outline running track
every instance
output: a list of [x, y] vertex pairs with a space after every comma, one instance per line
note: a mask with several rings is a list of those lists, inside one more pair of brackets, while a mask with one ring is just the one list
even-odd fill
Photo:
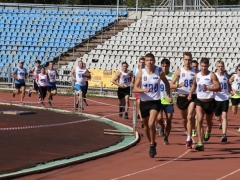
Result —
[[[189, 180], [187, 179], [202, 180], [222, 179], [235, 180], [240, 179], [240, 133], [236, 131], [240, 124], [239, 119], [239, 115], [235, 116], [229, 110], [229, 128], [227, 133], [228, 137], [228, 143], [223, 143], [219, 142], [221, 135], [221, 130], [218, 129], [218, 124], [214, 119], [214, 126], [211, 138], [205, 145], [205, 152], [198, 152], [194, 150], [186, 150], [185, 145], [186, 136], [184, 133], [181, 122], [179, 112], [176, 107], [175, 109], [172, 132], [169, 138], [170, 145], [163, 145], [163, 138], [157, 136], [156, 142], [158, 143], [157, 148], [157, 155], [153, 159], [149, 157], [148, 152], [149, 148], [149, 144], [145, 136], [143, 129], [141, 129], [140, 122], [137, 123], [137, 130], [141, 136], [140, 142], [135, 146], [126, 151], [122, 152], [106, 157], [80, 164], [67, 167], [45, 173], [27, 176], [18, 179], [30, 180], [43, 179], [79, 179], [83, 180], [88, 179], [98, 180], [123, 179], [127, 180], [140, 179], [164, 179], [173, 180], [180, 179]], [[119, 108], [112, 106], [96, 103], [99, 102], [115, 105], [117, 101], [116, 99], [90, 98], [90, 99], [98, 102], [88, 101], [89, 106], [85, 108], [84, 112], [100, 115], [105, 115], [117, 112]], [[53, 104], [58, 108], [65, 109], [70, 109], [69, 106], [72, 105], [73, 99], [68, 96], [58, 96], [54, 98]], [[0, 99], [9, 100], [17, 100], [21, 97], [12, 98], [10, 93], [0, 93]], [[121, 119], [117, 116], [112, 116], [111, 119], [132, 126], [132, 121]], [[30, 98], [26, 97], [25, 101], [35, 101], [36, 95]], [[197, 142], [197, 137], [193, 139]], [[130, 120], [132, 116], [130, 112]]]

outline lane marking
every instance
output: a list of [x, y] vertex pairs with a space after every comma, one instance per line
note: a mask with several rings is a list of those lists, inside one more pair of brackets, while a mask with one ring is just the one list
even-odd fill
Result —
[[[155, 169], [170, 163], [179, 159], [184, 156], [189, 152], [192, 150], [190, 149], [188, 150], [176, 158], [173, 159], [169, 161], [159, 165], [146, 169], [145, 169], [132, 173], [126, 175], [111, 179], [112, 180], [116, 180], [124, 178], [135, 175], [141, 173]], [[186, 132], [184, 131], [183, 131], [177, 128], [173, 128], [175, 129], [182, 132]], [[193, 143], [195, 143], [194, 139], [192, 137]]]
[[215, 180], [221, 180], [236, 173], [239, 171], [240, 171], [240, 169], [237, 170], [232, 172], [224, 176], [217, 179]]

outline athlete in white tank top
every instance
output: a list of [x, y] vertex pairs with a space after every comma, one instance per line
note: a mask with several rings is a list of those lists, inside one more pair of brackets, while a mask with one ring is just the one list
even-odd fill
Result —
[[[196, 78], [197, 88], [196, 92], [198, 100], [199, 99], [207, 99], [214, 98], [214, 92], [212, 91], [207, 90], [207, 88], [209, 88], [213, 87], [214, 84], [213, 83], [211, 77], [211, 73], [213, 72], [210, 72], [206, 75], [202, 75], [201, 72], [198, 72]], [[203, 90], [202, 87], [205, 87]]]
[[223, 75], [219, 75], [217, 72], [215, 73], [220, 83], [221, 87], [222, 90], [220, 92], [216, 92], [215, 95], [215, 100], [218, 101], [224, 101], [229, 99], [229, 91], [228, 82], [228, 78], [226, 73], [225, 71]]
[[157, 68], [155, 68], [155, 70], [153, 74], [148, 74], [145, 69], [142, 69], [142, 83], [141, 88], [144, 89], [149, 88], [149, 90], [148, 92], [144, 92], [140, 94], [140, 98], [142, 101], [146, 101], [159, 100], [160, 98], [160, 85], [161, 79], [159, 73], [159, 69]]
[[85, 86], [86, 84], [86, 77], [84, 75], [87, 71], [87, 69], [86, 68], [82, 68], [76, 67], [75, 69], [75, 73], [76, 83], [74, 84], [80, 84], [78, 85]]
[[189, 69], [191, 70], [186, 70], [183, 68], [181, 68], [180, 73], [179, 81], [179, 85], [180, 85], [182, 86], [178, 88], [178, 93], [181, 94], [189, 94], [193, 81], [195, 73], [195, 69], [193, 68]]

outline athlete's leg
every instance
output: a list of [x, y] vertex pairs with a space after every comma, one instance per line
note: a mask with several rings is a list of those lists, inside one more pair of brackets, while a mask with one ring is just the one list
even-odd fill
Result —
[[202, 130], [203, 126], [202, 128], [203, 124], [203, 120], [205, 113], [202, 107], [197, 105], [196, 108], [196, 112], [198, 119], [197, 130], [199, 143], [203, 143], [203, 134]]
[[169, 136], [171, 131], [172, 125], [172, 121], [173, 113], [167, 113], [166, 116], [167, 118], [165, 130], [165, 138], [169, 139], [168, 138]]
[[194, 122], [192, 125], [193, 118], [195, 113], [195, 103], [193, 102], [191, 102], [188, 107], [187, 122], [187, 132], [188, 136], [187, 141], [190, 141], [192, 136], [192, 127], [194, 126]]
[[222, 130], [223, 134], [226, 134], [227, 130], [228, 123], [227, 116], [227, 112], [222, 112], [222, 117], [221, 115], [222, 119]]
[[23, 102], [25, 95], [26, 86], [22, 86], [21, 89], [21, 102]]
[[152, 109], [151, 111], [150, 109], [150, 114], [148, 122], [148, 125], [150, 133], [150, 144], [155, 144], [155, 140], [156, 132], [155, 125], [158, 113], [160, 113], [156, 110]]
[[183, 126], [186, 132], [187, 130], [187, 116], [188, 114], [187, 109], [185, 110], [180, 110], [180, 112], [182, 119]]

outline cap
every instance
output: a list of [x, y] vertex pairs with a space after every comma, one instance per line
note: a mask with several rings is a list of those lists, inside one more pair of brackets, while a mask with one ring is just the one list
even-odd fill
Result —
[[36, 60], [35, 63], [39, 63], [40, 65], [41, 61], [40, 60]]

